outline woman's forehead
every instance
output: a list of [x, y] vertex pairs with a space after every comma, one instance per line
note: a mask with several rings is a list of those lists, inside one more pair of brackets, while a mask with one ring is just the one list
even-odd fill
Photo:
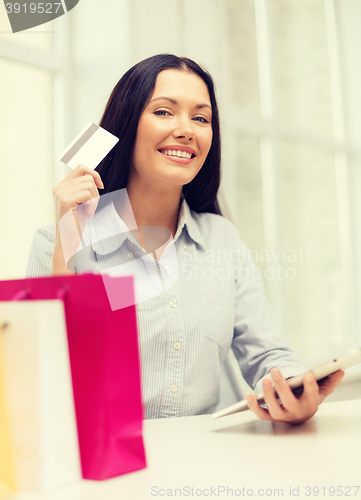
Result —
[[210, 104], [210, 98], [207, 86], [201, 77], [194, 73], [183, 70], [168, 69], [162, 71], [158, 74], [154, 90], [151, 99], [154, 99], [163, 96], [177, 100], [185, 98], [191, 100], [200, 101], [196, 103]]

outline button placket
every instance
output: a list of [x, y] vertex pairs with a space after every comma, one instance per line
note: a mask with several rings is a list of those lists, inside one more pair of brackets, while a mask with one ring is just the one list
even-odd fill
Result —
[[181, 409], [181, 398], [184, 375], [185, 352], [184, 351], [185, 332], [183, 315], [182, 302], [175, 289], [173, 294], [170, 291], [164, 303], [166, 307], [167, 327], [167, 349], [165, 369], [166, 376], [164, 382], [164, 396], [163, 403], [165, 407], [162, 412], [162, 416], [179, 416]]

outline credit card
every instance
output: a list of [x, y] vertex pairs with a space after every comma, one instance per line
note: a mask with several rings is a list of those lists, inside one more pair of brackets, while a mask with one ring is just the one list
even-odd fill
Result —
[[93, 122], [90, 122], [78, 135], [58, 158], [58, 159], [72, 168], [76, 168], [80, 164], [94, 170], [116, 144], [120, 139]]

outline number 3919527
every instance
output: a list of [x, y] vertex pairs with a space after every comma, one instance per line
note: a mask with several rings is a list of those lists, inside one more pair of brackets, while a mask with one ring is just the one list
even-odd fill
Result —
[[26, 13], [33, 13], [31, 14], [37, 13], [41, 14], [42, 13], [50, 14], [57, 13], [62, 4], [60, 3], [31, 3], [30, 5], [17, 3], [12, 4], [7, 2], [6, 6], [6, 10], [8, 14], [14, 13], [17, 14], [21, 12]]

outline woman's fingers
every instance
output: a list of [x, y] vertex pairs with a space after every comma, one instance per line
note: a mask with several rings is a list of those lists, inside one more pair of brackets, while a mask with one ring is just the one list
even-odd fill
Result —
[[[300, 398], [296, 398], [286, 381], [278, 369], [275, 368], [271, 370], [271, 374], [274, 381], [274, 389], [276, 390], [283, 408], [283, 416], [288, 421], [299, 420], [304, 418], [317, 410], [319, 403], [319, 388], [313, 373], [311, 372], [306, 374], [303, 379], [304, 388], [302, 396]], [[279, 412], [274, 414], [277, 415], [277, 419], [279, 419]], [[270, 409], [271, 416], [273, 414], [271, 407]], [[268, 405], [266, 398], [265, 399]]]
[[65, 181], [65, 180], [56, 187], [57, 194], [64, 192], [75, 192], [79, 190], [88, 190], [92, 193], [93, 197], [98, 197], [99, 195], [98, 189], [96, 185], [92, 176], [85, 174], [84, 176], [69, 180]]
[[95, 183], [98, 188], [103, 189], [104, 189], [104, 185], [102, 181], [99, 173], [94, 170], [88, 168], [83, 165], [80, 165], [74, 169], [64, 180], [70, 180], [85, 175], [89, 175], [93, 178]]
[[278, 395], [282, 405], [286, 410], [292, 413], [298, 411], [298, 401], [290, 388], [288, 384], [282, 375], [279, 369], [273, 368], [270, 372], [273, 381], [275, 389]]
[[80, 182], [85, 182], [85, 180], [89, 181], [95, 188], [104, 189], [104, 186], [100, 177], [98, 173], [83, 166], [84, 165], [80, 165], [75, 169], [64, 179], [54, 188], [54, 196], [58, 190], [70, 185], [75, 185]]
[[273, 420], [268, 411], [267, 410], [260, 407], [256, 398], [255, 395], [251, 394], [246, 394], [246, 398], [249, 409], [253, 411], [260, 419], [269, 420]]
[[321, 402], [329, 395], [334, 391], [336, 387], [340, 385], [345, 374], [346, 373], [342, 370], [338, 370], [338, 371], [334, 373], [329, 376], [323, 381], [319, 383], [319, 392], [320, 402]]
[[86, 213], [88, 217], [93, 217], [99, 201], [99, 193], [92, 177], [85, 175], [81, 178], [79, 178], [69, 181], [60, 188], [57, 194], [59, 199], [63, 198], [63, 203], [68, 196], [67, 203], [69, 209], [73, 209], [81, 203], [86, 203]]
[[98, 173], [80, 165], [61, 182], [54, 188], [54, 196], [57, 203], [57, 220], [59, 221], [63, 215], [69, 211], [76, 209], [81, 203], [86, 203], [86, 213], [90, 218], [94, 215], [99, 199], [99, 194], [97, 184], [100, 188], [104, 187]]
[[285, 414], [284, 410], [280, 405], [276, 397], [274, 388], [271, 381], [267, 378], [263, 380], [263, 390], [265, 403], [267, 404], [268, 410], [273, 420], [282, 420], [285, 418]]
[[319, 397], [319, 387], [316, 381], [316, 379], [313, 373], [309, 372], [304, 375], [303, 380], [303, 392], [299, 400], [304, 406], [313, 407], [317, 407], [320, 402]]
[[259, 418], [276, 421], [289, 422], [289, 423], [296, 422], [298, 423], [309, 418], [316, 412], [319, 404], [319, 395], [318, 386], [313, 373], [306, 374], [304, 378], [304, 392], [301, 398], [296, 398], [280, 371], [276, 367], [270, 371], [274, 385], [271, 380], [266, 377], [263, 381], [263, 390], [265, 403], [267, 404], [268, 410], [261, 409], [255, 399], [250, 398], [251, 405], [249, 405], [250, 409], [254, 411]]
[[320, 403], [341, 383], [344, 372], [340, 370], [327, 378], [322, 383], [318, 384], [313, 373], [309, 371], [303, 378], [303, 392], [301, 398], [296, 398], [286, 381], [278, 369], [275, 368], [270, 371], [274, 385], [272, 383], [270, 379], [266, 378], [263, 381], [264, 400], [269, 410], [264, 409], [259, 406], [255, 396], [251, 395], [247, 395], [248, 406], [259, 418], [269, 420], [287, 422], [291, 424], [299, 424], [311, 418], [316, 412]]
[[90, 189], [84, 188], [81, 185], [76, 188], [72, 187], [68, 189], [63, 189], [58, 192], [57, 197], [58, 202], [61, 208], [59, 214], [59, 218], [67, 212], [75, 209], [81, 204], [87, 202], [94, 199], [97, 200], [100, 196], [96, 194]]

